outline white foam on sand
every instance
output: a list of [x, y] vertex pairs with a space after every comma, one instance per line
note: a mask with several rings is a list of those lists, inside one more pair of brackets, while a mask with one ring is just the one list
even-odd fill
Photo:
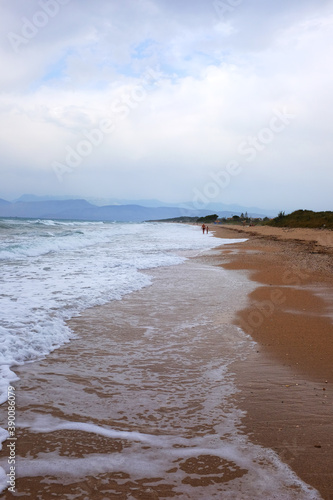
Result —
[[[237, 500], [253, 498], [260, 500], [274, 499], [283, 500], [319, 500], [321, 497], [318, 492], [301, 481], [287, 465], [281, 462], [274, 452], [250, 443], [246, 436], [238, 436], [237, 442], [221, 440], [219, 436], [197, 437], [190, 439], [172, 435], [152, 435], [135, 432], [128, 432], [81, 422], [70, 422], [47, 416], [37, 416], [33, 421], [23, 423], [19, 426], [28, 427], [31, 432], [50, 433], [63, 430], [71, 430], [131, 442], [131, 446], [124, 447], [122, 453], [102, 454], [88, 454], [83, 458], [68, 458], [60, 455], [56, 452], [45, 454], [41, 452], [35, 460], [25, 459], [18, 459], [18, 477], [47, 476], [56, 476], [65, 484], [70, 484], [73, 478], [77, 481], [89, 475], [95, 476], [105, 473], [120, 472], [129, 474], [133, 480], [147, 478], [164, 478], [153, 483], [171, 484], [176, 492], [192, 499], [213, 498], [234, 498], [237, 493]], [[202, 476], [185, 471], [179, 466], [190, 458], [199, 458], [204, 456], [217, 457], [228, 462], [234, 470], [238, 468], [246, 471], [243, 475], [227, 482], [227, 490], [223, 484], [219, 486], [212, 481], [211, 485], [191, 487], [182, 481], [190, 475], [193, 480]], [[215, 474], [210, 474], [204, 476], [214, 478]], [[219, 471], [220, 478], [224, 471]]]

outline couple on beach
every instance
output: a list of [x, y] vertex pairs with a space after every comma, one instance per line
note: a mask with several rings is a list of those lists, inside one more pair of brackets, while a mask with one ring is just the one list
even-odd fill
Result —
[[209, 229], [208, 225], [202, 224], [202, 229], [204, 235], [205, 231], [206, 231], [207, 235], [209, 230]]

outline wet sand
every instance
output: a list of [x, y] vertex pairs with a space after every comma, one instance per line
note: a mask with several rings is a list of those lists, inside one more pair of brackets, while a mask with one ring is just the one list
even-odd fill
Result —
[[325, 499], [333, 499], [333, 292], [333, 232], [307, 229], [289, 230], [263, 227], [240, 228], [236, 226], [232, 228], [214, 226], [216, 236], [234, 238], [248, 236], [249, 240], [241, 246], [226, 247], [221, 250], [222, 266], [227, 269], [246, 271], [257, 287], [249, 294], [247, 306], [238, 312], [235, 322], [258, 343], [258, 350], [249, 356], [245, 362], [235, 364], [238, 384], [243, 390], [238, 400], [240, 407], [247, 412], [244, 422], [249, 433], [256, 442], [274, 449], [284, 461], [290, 465], [303, 480], [317, 488]]

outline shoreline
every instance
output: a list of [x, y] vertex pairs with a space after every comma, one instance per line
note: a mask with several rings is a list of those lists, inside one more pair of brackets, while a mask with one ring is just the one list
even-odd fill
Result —
[[250, 280], [256, 284], [256, 288], [248, 296], [248, 305], [236, 314], [235, 323], [253, 338], [258, 345], [256, 352], [250, 355], [245, 362], [236, 362], [233, 366], [241, 393], [236, 399], [241, 409], [247, 412], [243, 421], [247, 432], [256, 443], [273, 449], [304, 481], [317, 489], [325, 500], [333, 499], [332, 487], [333, 479], [332, 465], [333, 459], [333, 327], [332, 323], [333, 309], [333, 270], [332, 259], [333, 233], [329, 231], [309, 230], [285, 230], [281, 228], [252, 227], [248, 228], [218, 226], [211, 229], [215, 237], [234, 238], [249, 237], [246, 243], [221, 248], [222, 267], [229, 270], [247, 272]]
[[[16, 496], [69, 498], [73, 496], [148, 499], [177, 497], [194, 499], [209, 498], [254, 498], [265, 500], [270, 497], [296, 499], [319, 498], [315, 491], [273, 454], [270, 448], [259, 446], [245, 430], [242, 422], [241, 395], [234, 373], [235, 359], [241, 364], [253, 353], [254, 343], [231, 322], [239, 307], [245, 307], [247, 294], [255, 288], [243, 271], [239, 273], [221, 268], [220, 250], [216, 248], [204, 255], [200, 253], [182, 264], [148, 271], [154, 276], [152, 285], [126, 296], [122, 300], [91, 308], [69, 321], [70, 328], [79, 335], [70, 343], [52, 352], [47, 358], [18, 367], [15, 371], [20, 379], [15, 385], [18, 396], [17, 416], [18, 420], [17, 436], [18, 476]], [[13, 495], [7, 490], [2, 497], [9, 500]], [[5, 448], [0, 456], [6, 460]], [[228, 251], [232, 251], [232, 244], [228, 244]]]
[[[244, 267], [244, 259], [256, 255], [262, 263], [262, 251], [253, 249], [253, 239], [241, 244], [232, 243], [193, 257], [178, 266], [164, 267], [147, 272], [155, 277], [152, 284], [117, 301], [87, 309], [68, 323], [77, 336], [71, 342], [52, 352], [47, 358], [15, 368], [20, 380], [15, 384], [18, 396], [17, 416], [18, 420], [17, 437], [18, 471], [17, 496], [52, 496], [92, 495], [102, 491], [111, 498], [171, 498], [180, 494], [185, 498], [211, 498], [228, 493], [242, 492], [250, 498], [267, 499], [272, 494], [285, 498], [313, 498], [310, 486], [316, 488], [324, 499], [330, 499], [329, 490], [331, 457], [327, 451], [325, 435], [332, 436], [330, 420], [331, 382], [326, 384], [325, 391], [307, 375], [294, 373], [267, 352], [257, 352], [253, 342], [234, 321], [239, 309], [246, 310], [249, 297], [258, 290], [257, 283], [247, 277], [250, 271]], [[230, 232], [221, 236], [236, 240], [247, 235]], [[12, 492], [5, 491], [2, 498], [12, 498]], [[270, 454], [272, 449], [281, 459], [281, 463]], [[313, 428], [319, 426], [313, 443]], [[313, 469], [313, 452], [318, 455]], [[0, 456], [6, 460], [5, 448]], [[319, 400], [321, 407], [313, 411]]]

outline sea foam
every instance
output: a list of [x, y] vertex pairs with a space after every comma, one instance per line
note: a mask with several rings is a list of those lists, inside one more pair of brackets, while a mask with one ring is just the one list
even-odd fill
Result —
[[[61, 430], [73, 430], [105, 437], [111, 439], [118, 439], [141, 443], [145, 446], [144, 451], [139, 448], [124, 448], [121, 453], [104, 454], [93, 453], [81, 458], [65, 458], [56, 452], [44, 454], [40, 452], [34, 460], [20, 460], [20, 477], [47, 476], [59, 477], [65, 483], [71, 484], [72, 478], [83, 480], [87, 475], [97, 475], [105, 473], [120, 472], [130, 475], [133, 480], [148, 477], [163, 478], [162, 482], [174, 483], [174, 487], [178, 494], [188, 496], [188, 487], [185, 480], [189, 475], [183, 468], [174, 466], [192, 458], [216, 457], [245, 471], [244, 475], [233, 480], [234, 485], [223, 492], [223, 498], [242, 499], [255, 498], [259, 500], [273, 499], [280, 500], [320, 500], [321, 497], [317, 491], [300, 480], [288, 466], [280, 461], [279, 457], [271, 450], [252, 444], [245, 435], [238, 435], [236, 439], [221, 443], [220, 436], [216, 436], [215, 445], [211, 445], [215, 436], [187, 438], [175, 435], [152, 435], [135, 432], [126, 432], [87, 423], [67, 421], [40, 414], [35, 420], [20, 424], [20, 427], [29, 427], [30, 432], [41, 433], [50, 433]], [[221, 497], [213, 481], [204, 486], [191, 489], [191, 498], [197, 499]]]
[[41, 358], [70, 340], [74, 335], [65, 322], [70, 318], [78, 315], [85, 309], [114, 300], [120, 300], [125, 295], [151, 284], [150, 274], [140, 272], [153, 268], [180, 264], [185, 258], [180, 252], [194, 251], [198, 252], [223, 244], [222, 240], [202, 235], [199, 228], [174, 224], [145, 223], [141, 224], [36, 220], [25, 220], [1, 219], [0, 224], [0, 298], [1, 302], [0, 317], [0, 339], [1, 343], [0, 360], [0, 402], [5, 402], [8, 384], [16, 378], [10, 367]]

